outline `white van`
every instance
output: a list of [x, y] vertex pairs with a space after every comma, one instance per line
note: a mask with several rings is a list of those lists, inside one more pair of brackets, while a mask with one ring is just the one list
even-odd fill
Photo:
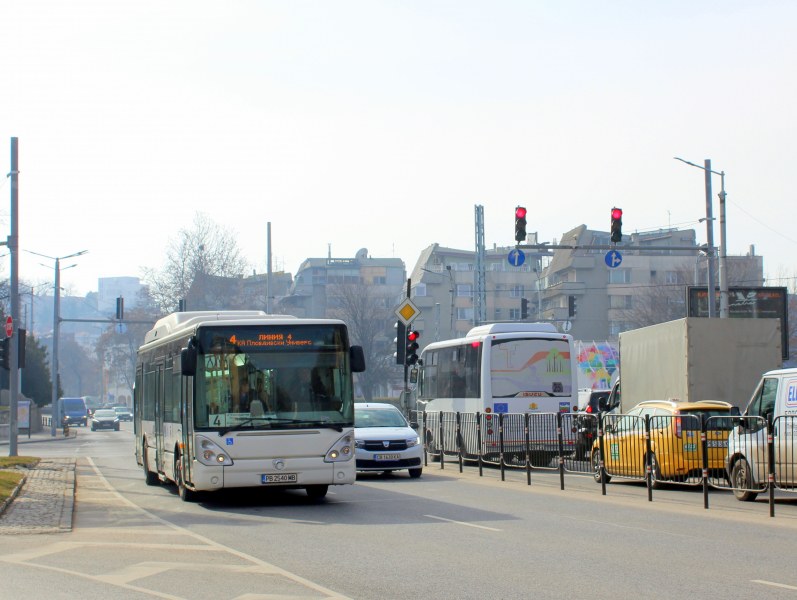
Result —
[[771, 418], [774, 447], [775, 484], [782, 488], [797, 488], [797, 368], [770, 371], [764, 374], [741, 419], [730, 434], [726, 462], [726, 470], [737, 500], [751, 501], [767, 487], [769, 464], [766, 423]]

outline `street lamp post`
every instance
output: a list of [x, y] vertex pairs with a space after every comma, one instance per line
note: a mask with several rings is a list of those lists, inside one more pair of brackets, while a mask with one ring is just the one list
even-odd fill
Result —
[[[51, 402], [51, 436], [56, 436], [57, 423], [59, 419], [58, 398], [58, 388], [59, 378], [58, 373], [60, 317], [60, 261], [68, 258], [72, 258], [89, 252], [84, 250], [68, 255], [60, 257], [54, 257], [27, 250], [26, 251], [35, 255], [50, 259], [55, 261], [54, 302], [52, 359], [51, 360], [52, 365], [51, 374], [52, 383]], [[70, 265], [64, 269], [72, 267], [76, 265]]]
[[720, 309], [720, 318], [729, 318], [728, 280], [727, 275], [726, 216], [725, 212], [726, 208], [725, 175], [724, 171], [717, 172], [711, 169], [711, 159], [704, 159], [704, 167], [678, 157], [673, 158], [705, 172], [707, 238], [708, 250], [708, 280], [707, 284], [709, 301], [709, 317], [715, 316], [715, 298], [713, 258], [714, 249], [713, 244], [712, 188], [711, 181], [711, 174], [721, 175], [721, 190], [719, 194], [720, 206], [720, 232], [719, 265]]

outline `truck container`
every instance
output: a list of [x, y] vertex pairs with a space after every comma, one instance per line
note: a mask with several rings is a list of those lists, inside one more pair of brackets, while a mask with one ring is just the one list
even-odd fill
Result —
[[781, 367], [781, 325], [779, 319], [719, 318], [685, 318], [621, 333], [619, 339], [621, 395], [618, 382], [612, 396], [620, 395], [620, 410], [625, 413], [641, 401], [677, 399], [681, 401], [722, 400], [741, 408], [749, 402], [749, 395], [763, 373]]

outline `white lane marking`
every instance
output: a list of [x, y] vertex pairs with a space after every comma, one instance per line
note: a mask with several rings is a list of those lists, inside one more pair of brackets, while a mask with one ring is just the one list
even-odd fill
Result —
[[170, 522], [137, 505], [120, 494], [107, 480], [90, 457], [85, 457], [95, 473], [104, 486], [125, 505], [144, 514], [150, 518], [175, 531], [193, 538], [203, 543], [242, 559], [316, 591], [328, 597], [341, 599], [346, 597], [340, 594], [277, 566], [235, 549], [224, 545], [213, 540]]
[[784, 584], [773, 582], [762, 580], [751, 580], [752, 582], [773, 587], [783, 588], [784, 589], [793, 590], [797, 591], [797, 586], [795, 586]]
[[433, 515], [424, 515], [425, 517], [442, 521], [456, 524], [485, 530], [497, 532], [501, 532], [503, 530], [460, 521], [458, 521], [449, 519]]

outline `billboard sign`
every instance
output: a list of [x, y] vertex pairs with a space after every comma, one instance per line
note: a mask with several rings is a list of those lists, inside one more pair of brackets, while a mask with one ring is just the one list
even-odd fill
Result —
[[[728, 298], [729, 318], [778, 318], [781, 322], [782, 348], [782, 356], [785, 361], [789, 357], [788, 301], [788, 293], [786, 287], [729, 287]], [[708, 317], [708, 287], [689, 286], [687, 292], [688, 317]], [[719, 313], [719, 290], [716, 290], [717, 315]]]

